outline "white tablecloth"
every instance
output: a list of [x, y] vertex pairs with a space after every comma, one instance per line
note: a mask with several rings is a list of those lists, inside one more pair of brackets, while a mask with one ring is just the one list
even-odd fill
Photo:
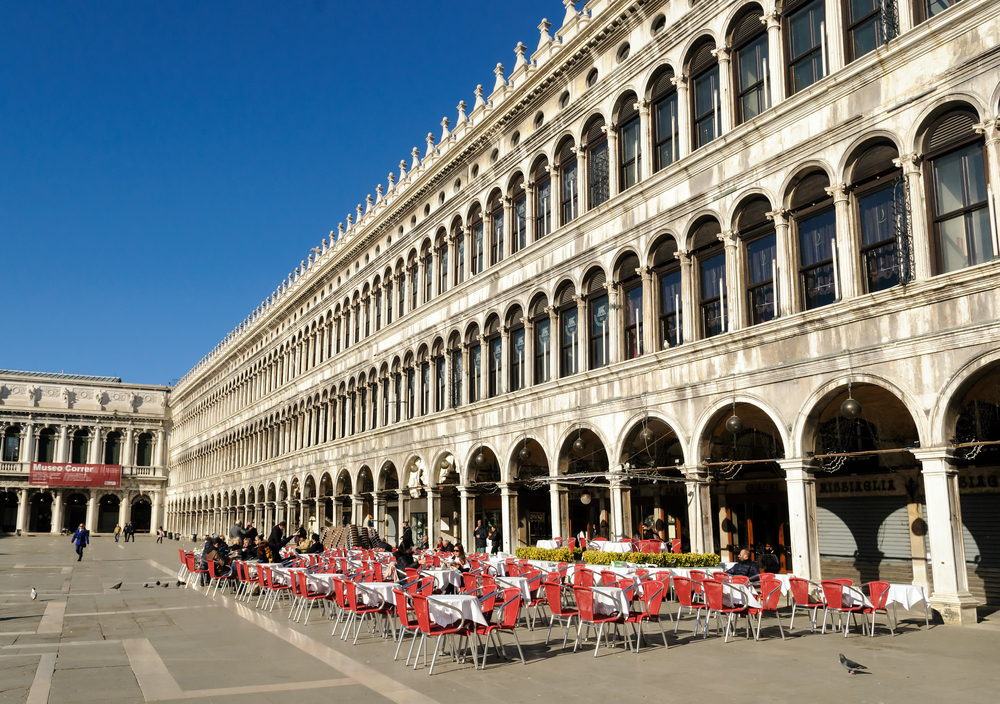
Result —
[[623, 553], [634, 552], [637, 548], [637, 544], [633, 543], [628, 543], [604, 541], [593, 541], [589, 543], [591, 549], [603, 552]]
[[463, 620], [471, 620], [482, 625], [488, 625], [482, 611], [477, 597], [469, 595], [436, 595], [428, 598], [429, 610], [429, 616], [434, 623], [443, 626], [448, 626], [458, 621], [458, 616], [453, 610], [440, 606], [445, 604], [461, 611]]
[[531, 598], [528, 579], [521, 577], [497, 577], [495, 580], [498, 586], [506, 588], [517, 588], [521, 590], [524, 603], [528, 603]]
[[536, 542], [536, 547], [543, 549], [557, 549], [562, 547], [560, 541], [552, 540], [540, 540]]
[[922, 586], [910, 584], [899, 584], [891, 583], [888, 592], [887, 605], [891, 603], [898, 604], [907, 610], [912, 610], [912, 607], [918, 604], [922, 604], [926, 607], [929, 602]]
[[751, 608], [760, 608], [761, 604], [755, 595], [747, 588], [725, 582], [723, 585], [723, 605], [728, 608], [747, 606]]
[[394, 600], [393, 589], [399, 589], [398, 583], [392, 582], [376, 582], [372, 583], [361, 583], [357, 589], [358, 600], [367, 605], [379, 606], [383, 603], [394, 604]]
[[622, 589], [615, 587], [593, 587], [595, 613], [610, 615], [618, 614], [623, 615], [628, 615], [630, 607], [630, 600]]
[[433, 578], [435, 582], [435, 588], [442, 590], [449, 584], [459, 588], [463, 585], [461, 573], [455, 570], [429, 569], [421, 570], [420, 574]]

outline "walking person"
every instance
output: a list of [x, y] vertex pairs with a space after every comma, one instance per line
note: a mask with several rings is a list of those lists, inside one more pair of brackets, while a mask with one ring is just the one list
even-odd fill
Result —
[[125, 527], [126, 537], [126, 543], [130, 540], [134, 543], [135, 528], [130, 520]]
[[479, 553], [485, 553], [486, 551], [488, 533], [481, 519], [479, 519], [475, 528], [474, 533], [476, 552]]
[[114, 538], [116, 543], [120, 542], [119, 541], [119, 538], [122, 532], [122, 528], [120, 524], [116, 524], [115, 528], [114, 529]]
[[499, 552], [500, 544], [500, 534], [496, 527], [490, 522], [488, 537], [491, 543], [491, 554], [496, 554]]
[[162, 543], [165, 533], [162, 526], [160, 526], [157, 530], [157, 538], [156, 542], [158, 543]]
[[76, 546], [76, 551], [78, 555], [78, 561], [81, 561], [85, 547], [89, 546], [89, 536], [90, 534], [83, 523], [81, 523], [70, 541]]

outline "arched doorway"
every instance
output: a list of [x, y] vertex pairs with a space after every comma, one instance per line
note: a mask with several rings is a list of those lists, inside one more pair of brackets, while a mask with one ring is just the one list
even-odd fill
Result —
[[[151, 527], [152, 505], [148, 496], [143, 495], [134, 498], [132, 502], [130, 515], [133, 528], [136, 532], [149, 532]], [[211, 519], [214, 525], [216, 515], [213, 509]]]
[[583, 533], [587, 539], [616, 539], [623, 537], [624, 529], [620, 516], [618, 520], [618, 530], [615, 530], [615, 514], [619, 510], [613, 507], [609, 479], [609, 460], [603, 441], [595, 432], [587, 428], [580, 428], [573, 431], [564, 439], [558, 455], [558, 476], [567, 478], [560, 484], [568, 487], [565, 503], [569, 520], [569, 530], [574, 537]]
[[[97, 532], [102, 533], [109, 533], [113, 532], [114, 528], [118, 523], [120, 515], [120, 501], [119, 497], [113, 494], [108, 494], [100, 498], [98, 503]], [[192, 531], [196, 530], [192, 527]]]
[[333, 512], [333, 483], [332, 479], [328, 473], [324, 473], [320, 479], [317, 503], [318, 520], [319, 532], [333, 525], [334, 521]]
[[338, 526], [345, 526], [350, 525], [353, 513], [352, 499], [353, 487], [350, 475], [346, 469], [340, 472], [337, 482], [335, 494], [335, 524]]
[[509, 473], [513, 489], [516, 493], [516, 511], [511, 512], [516, 518], [513, 534], [515, 541], [514, 548], [525, 546], [535, 546], [539, 540], [549, 540], [553, 538], [553, 532], [559, 530], [559, 525], [553, 525], [552, 492], [548, 478], [550, 474], [548, 461], [544, 450], [536, 439], [525, 437], [517, 443], [511, 456]]
[[400, 521], [399, 498], [398, 490], [399, 486], [398, 475], [393, 462], [388, 462], [382, 467], [377, 486], [378, 491], [377, 495], [384, 503], [384, 528], [380, 528], [380, 532], [384, 531], [384, 539], [391, 545], [397, 545], [400, 533]]
[[709, 471], [713, 515], [717, 517], [713, 526], [715, 550], [726, 561], [736, 561], [740, 549], [747, 548], [761, 570], [776, 573], [791, 572], [791, 535], [789, 522], [787, 490], [783, 471], [777, 461], [785, 456], [780, 433], [770, 415], [751, 403], [736, 403], [717, 412], [707, 426], [703, 439], [702, 456]]
[[[501, 476], [500, 465], [491, 448], [481, 445], [471, 455], [466, 473], [467, 483], [474, 490], [473, 514], [470, 519], [474, 528], [478, 520], [482, 520], [488, 536], [495, 528], [496, 542], [501, 544], [504, 528], [502, 502], [500, 491]], [[503, 545], [497, 545], [497, 551], [501, 550]], [[488, 549], [493, 549], [493, 545], [489, 542]], [[472, 548], [474, 551], [475, 545], [473, 540]]]
[[[80, 492], [75, 492], [64, 496], [62, 509], [63, 515], [62, 528], [71, 533], [74, 532], [81, 523], [86, 523], [88, 497]], [[93, 529], [89, 525], [87, 529]]]
[[0, 493], [0, 531], [7, 532], [15, 532], [18, 506], [18, 495], [16, 491], [12, 490], [7, 490]]
[[45, 533], [50, 532], [51, 528], [52, 512], [52, 496], [47, 491], [33, 493], [29, 503], [29, 515], [28, 532], [34, 532]]
[[823, 574], [858, 579], [863, 584], [873, 580], [909, 583], [915, 580], [926, 584], [923, 484], [918, 463], [908, 449], [919, 446], [917, 428], [908, 410], [891, 391], [873, 384], [859, 383], [832, 391], [821, 399], [812, 413], [803, 446], [812, 453], [815, 468], [820, 566]]
[[952, 442], [959, 472], [959, 487], [967, 576], [970, 592], [980, 601], [990, 605], [1000, 604], [1000, 517], [1000, 362], [989, 366], [965, 385], [952, 402], [948, 426], [954, 429]]
[[657, 418], [645, 418], [633, 426], [625, 436], [619, 460], [624, 472], [629, 478], [623, 493], [623, 503], [630, 510], [626, 523], [633, 538], [654, 538], [668, 543], [676, 553], [688, 548], [690, 542], [687, 527], [687, 499], [683, 473], [678, 468], [684, 464], [683, 450], [676, 434], [668, 424]]
[[370, 468], [367, 466], [363, 466], [358, 474], [356, 491], [355, 495], [360, 497], [361, 501], [361, 515], [356, 517], [356, 524], [367, 527], [366, 520], [368, 516], [374, 516], [374, 482]]

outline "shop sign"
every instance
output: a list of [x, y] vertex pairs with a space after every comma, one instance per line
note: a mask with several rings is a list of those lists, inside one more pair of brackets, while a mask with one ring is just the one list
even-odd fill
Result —
[[986, 470], [979, 470], [963, 471], [959, 472], [958, 479], [959, 490], [964, 493], [1000, 493], [1000, 469], [988, 469]]
[[82, 464], [32, 463], [29, 476], [29, 485], [34, 486], [65, 487], [119, 487], [121, 483], [121, 465]]
[[900, 495], [905, 493], [905, 477], [895, 475], [891, 476], [849, 477], [827, 480], [818, 480], [817, 485], [817, 497], [852, 496], [859, 496], [863, 495], [874, 496]]

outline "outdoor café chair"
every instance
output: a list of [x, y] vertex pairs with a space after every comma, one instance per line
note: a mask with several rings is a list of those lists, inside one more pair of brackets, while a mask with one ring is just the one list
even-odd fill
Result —
[[522, 594], [520, 588], [509, 588], [502, 591], [502, 604], [498, 607], [493, 607], [487, 620], [487, 625], [476, 624], [474, 629], [478, 644], [480, 636], [484, 636], [486, 640], [482, 658], [481, 669], [485, 669], [489, 643], [494, 640], [495, 651], [506, 660], [505, 648], [498, 634], [505, 632], [513, 635], [522, 663], [526, 663], [515, 629], [519, 617], [522, 600]]
[[806, 610], [812, 610], [811, 631], [814, 632], [817, 618], [817, 612], [819, 608], [824, 608], [825, 604], [822, 600], [814, 601], [811, 596], [813, 587], [820, 591], [821, 587], [803, 578], [795, 577], [789, 578], [789, 584], [793, 600], [791, 619], [789, 626], [790, 632], [794, 626], [794, 619], [797, 609], [802, 608]]
[[863, 613], [871, 615], [870, 636], [874, 638], [875, 616], [878, 613], [885, 613], [888, 626], [892, 635], [895, 636], [894, 625], [892, 619], [887, 609], [887, 605], [890, 585], [888, 582], [875, 580], [862, 585], [862, 589], [868, 586], [870, 606], [866, 606]]
[[724, 642], [728, 642], [728, 637], [734, 615], [747, 617], [747, 637], [749, 637], [750, 627], [748, 612], [748, 607], [744, 605], [728, 607], [724, 605], [723, 593], [724, 587], [723, 583], [713, 580], [706, 580], [703, 585], [708, 612], [706, 619], [706, 626], [703, 632], [703, 638], [707, 638], [707, 623], [712, 614], [716, 614], [717, 624], [722, 614], [726, 614], [727, 620]]
[[[822, 631], [825, 635], [827, 615], [831, 611], [837, 612], [844, 631], [844, 637], [846, 638], [850, 629], [850, 623], [859, 613], [863, 616], [864, 622], [862, 634], [866, 633], [867, 619], [863, 594], [853, 586], [844, 584], [842, 580], [822, 580], [821, 585], [825, 602], [823, 627]], [[845, 615], [849, 616], [845, 624], [843, 617]], [[845, 599], [845, 593], [849, 596]]]
[[760, 593], [759, 600], [761, 607], [748, 607], [748, 611], [751, 616], [756, 615], [758, 620], [755, 635], [755, 639], [759, 642], [762, 618], [765, 613], [773, 613], [775, 617], [782, 639], [785, 639], [778, 611], [778, 605], [781, 594], [781, 583], [775, 579], [768, 579], [765, 577], [760, 582]]
[[[698, 626], [701, 614], [707, 608], [706, 604], [694, 601], [694, 584], [691, 579], [682, 577], [674, 577], [673, 580], [674, 591], [679, 605], [677, 618], [674, 631], [676, 635], [683, 613], [683, 609], [688, 607], [688, 613], [693, 613], [695, 617], [694, 635], [697, 636]], [[705, 628], [707, 629], [707, 618]]]

